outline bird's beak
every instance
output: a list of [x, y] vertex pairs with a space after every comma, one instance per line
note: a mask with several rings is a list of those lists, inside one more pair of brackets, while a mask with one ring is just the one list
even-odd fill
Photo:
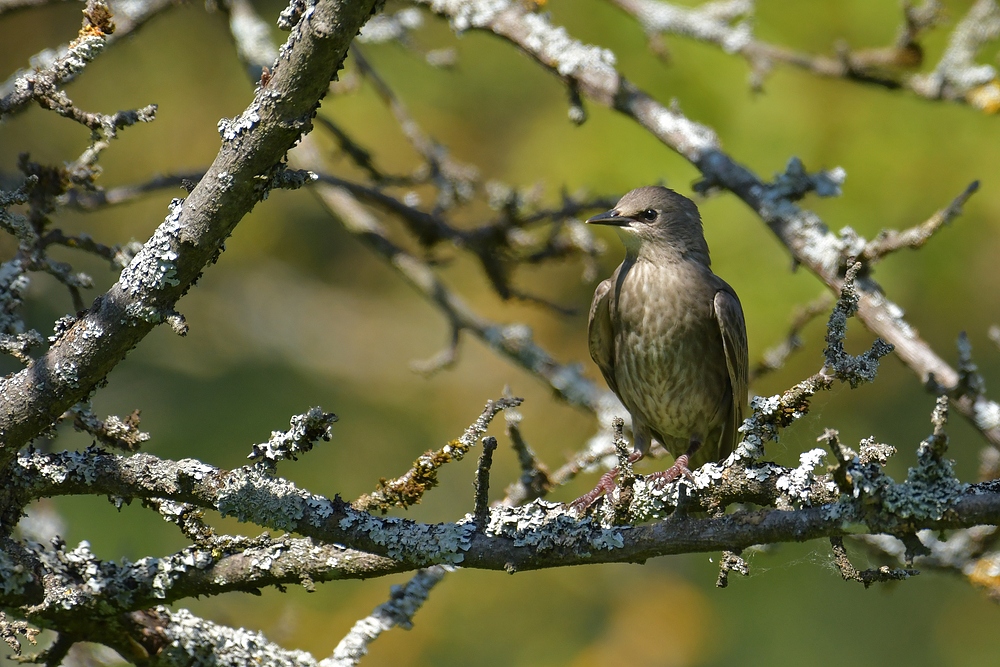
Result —
[[613, 209], [587, 219], [585, 223], [592, 224], [597, 224], [622, 227], [628, 226], [630, 222], [630, 218], [619, 214], [616, 210]]

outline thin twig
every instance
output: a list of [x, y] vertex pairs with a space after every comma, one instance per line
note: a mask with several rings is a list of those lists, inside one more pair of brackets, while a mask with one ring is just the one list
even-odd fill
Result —
[[857, 570], [850, 561], [842, 537], [837, 536], [829, 538], [834, 555], [834, 561], [841, 573], [842, 578], [846, 581], [856, 581], [862, 584], [867, 589], [874, 583], [903, 580], [919, 574], [919, 570], [911, 569], [891, 569], [886, 566], [874, 569]]
[[883, 230], [871, 241], [866, 244], [860, 258], [871, 264], [877, 262], [887, 255], [900, 249], [905, 248], [916, 249], [921, 247], [942, 227], [948, 224], [962, 212], [962, 208], [967, 201], [979, 188], [979, 181], [974, 181], [946, 207], [938, 211], [923, 223], [902, 231], [892, 230]]
[[474, 516], [477, 529], [483, 530], [489, 518], [489, 492], [490, 470], [492, 464], [493, 454], [499, 444], [494, 436], [488, 436], [482, 440], [483, 450], [478, 463], [475, 488]]
[[781, 342], [765, 351], [761, 359], [750, 371], [750, 384], [783, 367], [789, 357], [803, 346], [801, 332], [811, 321], [829, 309], [834, 300], [831, 294], [825, 293], [804, 305], [797, 308], [792, 317], [792, 321], [785, 339]]

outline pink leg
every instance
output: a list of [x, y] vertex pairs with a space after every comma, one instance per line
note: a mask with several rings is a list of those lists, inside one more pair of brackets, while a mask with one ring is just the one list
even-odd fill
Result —
[[682, 475], [688, 479], [693, 481], [693, 475], [687, 466], [689, 461], [689, 454], [683, 454], [676, 459], [674, 464], [666, 470], [652, 473], [646, 478], [653, 481], [657, 488], [661, 488], [665, 485], [675, 480]]
[[[586, 510], [599, 498], [607, 493], [611, 492], [615, 487], [615, 479], [619, 473], [619, 467], [615, 468], [601, 476], [597, 486], [591, 491], [578, 498], [570, 503], [570, 507], [578, 513]], [[639, 451], [634, 451], [629, 456], [629, 462], [634, 463], [642, 458], [643, 454]]]
[[701, 446], [701, 438], [696, 435], [692, 435], [689, 442], [689, 447], [686, 453], [676, 458], [675, 462], [669, 469], [651, 474], [647, 477], [654, 482], [657, 488], [661, 488], [665, 485], [675, 480], [682, 475], [689, 480], [694, 481], [693, 475], [689, 469], [688, 465], [690, 458]]

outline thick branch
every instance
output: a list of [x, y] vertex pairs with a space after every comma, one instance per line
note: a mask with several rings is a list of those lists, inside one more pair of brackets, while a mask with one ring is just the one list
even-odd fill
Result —
[[[754, 544], [799, 541], [847, 534], [850, 522], [865, 522], [871, 533], [904, 534], [927, 527], [936, 530], [1000, 523], [1000, 488], [988, 483], [950, 491], [933, 510], [921, 514], [912, 508], [897, 516], [887, 504], [881, 512], [863, 512], [850, 498], [798, 509], [743, 511], [710, 519], [673, 515], [655, 524], [605, 529], [588, 520], [576, 520], [565, 505], [536, 501], [521, 508], [493, 507], [486, 531], [477, 532], [471, 516], [452, 524], [425, 524], [398, 518], [383, 518], [355, 510], [347, 503], [314, 495], [250, 466], [226, 472], [191, 460], [172, 462], [141, 454], [125, 457], [89, 451], [56, 455], [33, 453], [18, 457], [13, 478], [29, 485], [18, 492], [28, 497], [74, 494], [87, 494], [171, 499], [218, 511], [224, 515], [378, 555], [395, 562], [384, 564], [389, 572], [447, 563], [477, 568], [517, 570], [605, 562], [635, 562], [662, 555], [723, 550], [738, 551]], [[739, 465], [729, 464], [730, 483], [720, 471], [705, 473], [713, 479], [703, 487], [729, 488], [727, 502], [736, 502], [792, 484], [801, 476], [773, 464], [761, 464], [741, 474]], [[820, 497], [825, 481], [815, 480], [816, 490], [810, 494], [798, 488], [797, 497]], [[893, 507], [902, 508], [903, 492], [893, 491]], [[667, 500], [676, 489], [676, 483], [656, 493]], [[891, 481], [882, 480], [883, 491], [892, 489]], [[707, 509], [708, 495], [695, 506]], [[860, 477], [865, 468], [851, 473]]]
[[65, 410], [85, 397], [146, 334], [173, 311], [174, 304], [192, 285], [206, 265], [218, 257], [223, 242], [246, 213], [267, 194], [266, 184], [289, 148], [311, 127], [311, 118], [330, 81], [341, 66], [350, 42], [377, 4], [372, 0], [359, 3], [321, 0], [297, 22], [281, 52], [268, 86], [258, 88], [255, 99], [239, 118], [219, 123], [224, 144], [210, 169], [184, 202], [176, 199], [167, 218], [113, 286], [44, 355], [20, 373], [4, 379], [0, 396], [0, 466], [10, 460], [18, 448], [47, 428]]

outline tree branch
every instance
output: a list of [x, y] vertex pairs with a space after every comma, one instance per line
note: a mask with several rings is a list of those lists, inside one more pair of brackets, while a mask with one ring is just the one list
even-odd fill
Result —
[[325, 0], [319, 2], [295, 24], [267, 87], [258, 87], [253, 103], [237, 118], [219, 123], [224, 144], [210, 169], [186, 200], [174, 200], [169, 216], [122, 274], [118, 282], [51, 346], [48, 352], [23, 371], [3, 380], [0, 395], [0, 467], [10, 461], [17, 449], [48, 427], [61, 413], [87, 395], [138, 342], [173, 311], [175, 302], [187, 291], [208, 263], [216, 259], [226, 238], [245, 214], [267, 194], [267, 183], [288, 150], [311, 126], [311, 117], [346, 55], [348, 44], [375, 7], [375, 0], [353, 3]]

